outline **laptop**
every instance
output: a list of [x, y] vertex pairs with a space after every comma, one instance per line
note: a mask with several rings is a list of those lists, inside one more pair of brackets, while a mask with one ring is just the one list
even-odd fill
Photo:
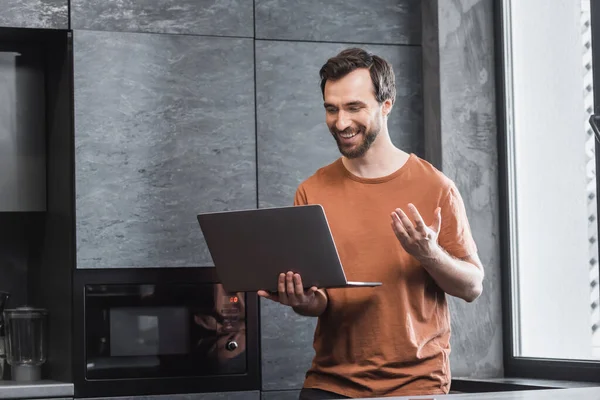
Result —
[[242, 292], [262, 290], [276, 293], [279, 274], [291, 271], [300, 274], [305, 289], [315, 286], [319, 288], [343, 288], [380, 286], [382, 282], [352, 282], [347, 280], [322, 205], [302, 205], [295, 206], [202, 213], [196, 216], [214, 263], [219, 280], [228, 292]]

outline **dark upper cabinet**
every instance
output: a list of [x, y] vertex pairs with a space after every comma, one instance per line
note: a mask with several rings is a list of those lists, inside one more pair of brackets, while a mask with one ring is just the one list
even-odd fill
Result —
[[69, 13], [68, 0], [0, 0], [0, 27], [21, 28], [67, 29], [69, 28]]
[[9, 47], [0, 46], [0, 212], [15, 212], [46, 211], [46, 115], [44, 54], [38, 45], [19, 44]]
[[253, 43], [251, 39], [227, 38], [204, 38], [199, 36], [74, 31], [74, 62], [77, 268], [211, 266], [212, 262], [196, 219], [197, 212], [256, 207], [256, 194]]

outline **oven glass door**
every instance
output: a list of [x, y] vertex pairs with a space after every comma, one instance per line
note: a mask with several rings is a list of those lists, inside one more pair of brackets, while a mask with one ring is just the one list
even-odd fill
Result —
[[247, 373], [246, 353], [245, 293], [226, 293], [220, 284], [123, 285], [85, 285], [85, 310], [86, 376], [87, 380], [100, 379], [154, 378], [181, 377]]

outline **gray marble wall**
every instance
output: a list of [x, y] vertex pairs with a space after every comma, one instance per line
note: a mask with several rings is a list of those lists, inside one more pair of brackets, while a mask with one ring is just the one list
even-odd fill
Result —
[[[317, 71], [325, 60], [346, 46], [363, 45], [391, 60], [398, 75], [398, 99], [391, 122], [393, 141], [407, 150], [423, 155], [420, 29], [420, 2], [381, 0], [369, 5], [359, 1], [329, 2], [325, 10], [317, 2], [255, 1], [255, 24], [251, 16], [252, 1], [237, 1], [224, 8], [210, 2], [165, 2], [143, 5], [130, 1], [72, 1], [72, 22], [74, 29], [78, 268], [130, 266], [183, 266], [212, 264], [193, 217], [196, 211], [292, 204], [295, 187], [318, 168], [339, 156], [325, 126]], [[262, 320], [263, 393], [276, 399], [281, 390], [299, 390], [312, 357], [312, 338], [316, 320], [297, 316], [286, 308], [263, 301]], [[372, 19], [387, 21], [375, 26]], [[252, 40], [223, 36], [243, 36]]]
[[[323, 63], [342, 49], [353, 44], [343, 43], [300, 42], [272, 40], [261, 40], [256, 43], [256, 75], [258, 138], [258, 190], [260, 207], [284, 206], [292, 204], [297, 185], [320, 167], [329, 163], [339, 157], [339, 152], [324, 122], [324, 114], [318, 78], [318, 71]], [[288, 308], [272, 302], [261, 300], [263, 375], [263, 390], [295, 389], [300, 387], [313, 356], [312, 342], [316, 319], [298, 316]], [[421, 52], [419, 46], [375, 45], [361, 45], [389, 60], [393, 65], [396, 73], [398, 91], [397, 100], [389, 119], [390, 134], [394, 143], [408, 151], [423, 155], [421, 80]]]
[[[430, 28], [427, 10], [422, 12], [419, 0], [333, 1], [326, 3], [264, 0], [227, 2], [227, 8], [214, 1], [155, 2], [71, 0], [74, 41], [78, 268], [212, 265], [195, 220], [196, 211], [290, 205], [297, 185], [314, 171], [339, 155], [325, 127], [318, 81], [318, 67], [343, 47], [358, 45], [374, 50], [393, 62], [398, 78], [398, 102], [390, 119], [393, 140], [399, 146], [425, 157], [437, 144], [441, 168], [456, 181], [464, 196], [487, 274], [484, 296], [475, 304], [453, 303], [453, 375], [496, 376], [501, 369], [497, 224], [496, 162], [493, 100], [492, 27], [491, 0], [433, 2], [433, 10], [440, 23]], [[312, 356], [312, 337], [316, 320], [297, 316], [287, 308], [263, 301], [261, 305], [263, 397], [293, 396], [301, 386]], [[431, 117], [440, 121], [437, 133], [432, 135], [426, 122]], [[431, 64], [430, 55], [438, 53], [439, 59]]]
[[215, 38], [187, 35], [168, 35], [91, 31], [74, 31], [76, 184], [77, 202], [77, 264], [79, 268], [202, 266], [213, 264], [195, 218], [198, 212], [240, 208], [252, 208], [256, 206], [253, 44], [251, 39]]
[[21, 28], [65, 29], [69, 28], [69, 19], [68, 0], [2, 0], [0, 3], [0, 27]]
[[[291, 205], [297, 185], [320, 167], [329, 163], [340, 155], [325, 125], [318, 76], [319, 69], [325, 61], [345, 47], [361, 46], [381, 55], [392, 62], [397, 76], [398, 98], [390, 119], [390, 130], [393, 142], [405, 149], [423, 155], [422, 121], [421, 50], [419, 46], [407, 46], [420, 43], [420, 9], [417, 1], [376, 1], [373, 5], [357, 1], [345, 2], [337, 1], [329, 2], [326, 11], [315, 2], [268, 1], [256, 0], [256, 7], [256, 45], [256, 63], [258, 174], [259, 207]], [[316, 319], [298, 316], [288, 308], [269, 301], [262, 301], [261, 312], [262, 319], [263, 399], [298, 398], [295, 389], [300, 389], [313, 356], [312, 342]], [[374, 25], [371, 20], [388, 21]]]
[[151, 32], [158, 33], [204, 35], [248, 37], [253, 37], [253, 0], [230, 0], [226, 1], [204, 0], [71, 0], [71, 23], [73, 29], [80, 29], [122, 32]]
[[460, 1], [456, 0], [425, 0], [423, 12], [425, 84], [429, 89], [439, 84], [439, 90], [429, 90], [426, 95], [425, 120], [439, 122], [426, 127], [426, 147], [429, 156], [436, 161], [444, 173], [455, 181], [464, 199], [472, 229], [486, 273], [483, 295], [470, 305], [452, 298], [451, 311], [453, 335], [451, 342], [453, 350], [451, 356], [452, 370], [454, 377], [497, 377], [503, 374], [501, 295], [499, 248], [498, 194], [494, 56], [493, 0]]
[[256, 14], [256, 39], [320, 42], [384, 44], [419, 44], [421, 29], [419, 16], [420, 12], [420, 0], [403, 0], [399, 1], [381, 0], [372, 0], [367, 3], [358, 1], [330, 0], [325, 3], [318, 0], [311, 0], [299, 2], [292, 0], [255, 0]]

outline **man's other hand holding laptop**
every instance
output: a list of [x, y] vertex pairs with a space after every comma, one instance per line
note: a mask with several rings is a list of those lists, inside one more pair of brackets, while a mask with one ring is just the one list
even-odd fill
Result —
[[283, 305], [287, 305], [293, 308], [295, 312], [301, 315], [317, 317], [321, 315], [326, 309], [328, 300], [324, 289], [319, 289], [313, 286], [306, 290], [304, 289], [300, 275], [289, 270], [287, 274], [281, 273], [278, 279], [278, 289], [277, 293], [272, 293], [262, 290], [258, 291], [259, 296], [278, 302]]

